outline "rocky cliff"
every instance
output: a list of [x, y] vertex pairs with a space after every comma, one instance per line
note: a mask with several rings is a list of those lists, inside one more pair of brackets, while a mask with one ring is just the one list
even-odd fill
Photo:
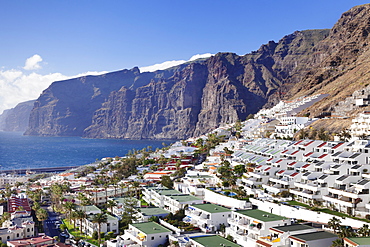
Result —
[[35, 100], [20, 103], [15, 107], [11, 109], [4, 111], [0, 116], [0, 130], [7, 131], [20, 131], [18, 132], [25, 131], [28, 127], [30, 113], [33, 108]]
[[[347, 108], [346, 104], [340, 103], [350, 96], [356, 91], [364, 88], [369, 85], [370, 75], [370, 51], [369, 47], [370, 37], [370, 3], [365, 5], [357, 6], [344, 13], [331, 30], [327, 38], [318, 43], [314, 48], [315, 52], [319, 55], [318, 63], [310, 69], [306, 75], [300, 81], [290, 88], [289, 93], [289, 97], [321, 93], [327, 93], [331, 95], [310, 108], [305, 110], [302, 114], [310, 113], [313, 116], [320, 116], [322, 112], [329, 112], [342, 111], [336, 106], [341, 105]], [[351, 112], [347, 112], [347, 116], [351, 116]]]
[[40, 97], [36, 102], [30, 118], [30, 126], [26, 133], [32, 135], [74, 135], [93, 138], [162, 139], [180, 139], [205, 133], [222, 124], [234, 122], [238, 119], [245, 119], [248, 114], [257, 112], [262, 106], [270, 106], [281, 100], [309, 94], [326, 93], [331, 94], [322, 102], [308, 109], [312, 115], [318, 115], [323, 111], [330, 111], [338, 102], [362, 87], [366, 86], [370, 70], [368, 42], [368, 35], [370, 31], [370, 4], [355, 7], [344, 14], [331, 30], [314, 30], [298, 31], [284, 37], [278, 42], [270, 41], [252, 53], [241, 56], [230, 53], [219, 53], [212, 57], [189, 63], [166, 70], [149, 73], [140, 73], [138, 69], [124, 70], [99, 76], [91, 76], [53, 83]]
[[167, 70], [148, 73], [140, 73], [138, 69], [125, 70], [98, 76], [89, 76], [53, 83], [49, 88], [45, 90], [36, 102], [30, 118], [30, 125], [26, 135], [59, 136], [82, 136], [92, 138], [160, 139], [180, 139], [205, 133], [222, 124], [234, 122], [239, 119], [244, 119], [251, 113], [255, 113], [268, 102], [273, 102], [280, 99], [279, 89], [289, 77], [291, 81], [298, 80], [303, 76], [305, 68], [299, 68], [300, 64], [304, 63], [312, 52], [312, 47], [327, 36], [329, 30], [306, 30], [288, 35], [278, 42], [271, 41], [253, 53], [242, 56], [230, 53], [220, 53], [210, 58], [197, 61], [172, 68]]

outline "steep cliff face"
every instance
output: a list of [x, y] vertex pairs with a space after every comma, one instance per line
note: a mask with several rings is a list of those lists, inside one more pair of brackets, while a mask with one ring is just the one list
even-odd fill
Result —
[[365, 5], [357, 6], [344, 13], [331, 30], [328, 37], [317, 44], [314, 48], [316, 53], [320, 55], [319, 63], [310, 69], [304, 78], [293, 86], [289, 92], [289, 97], [321, 93], [328, 93], [330, 96], [306, 110], [301, 114], [311, 113], [311, 116], [317, 116], [324, 112], [329, 112], [334, 110], [336, 105], [357, 90], [364, 88], [369, 84], [370, 74], [370, 51], [369, 47], [370, 35], [370, 3]]
[[56, 136], [82, 136], [92, 138], [160, 139], [180, 139], [205, 133], [222, 124], [234, 122], [239, 119], [245, 119], [248, 114], [256, 112], [267, 103], [271, 104], [280, 99], [283, 94], [280, 90], [286, 81], [293, 84], [302, 77], [307, 69], [302, 64], [310, 60], [313, 52], [312, 47], [328, 35], [328, 30], [308, 30], [292, 34], [285, 37], [277, 43], [272, 41], [262, 46], [258, 51], [242, 56], [230, 53], [220, 53], [210, 58], [182, 65], [166, 70], [149, 73], [141, 73], [136, 69], [119, 71], [100, 76], [90, 76], [53, 83], [40, 97], [36, 102], [30, 118], [30, 127], [25, 133], [29, 135]]
[[202, 62], [185, 66], [169, 77], [164, 76], [159, 80], [138, 88], [134, 91], [123, 87], [119, 92], [112, 92], [108, 100], [104, 103], [102, 108], [95, 113], [92, 125], [85, 130], [84, 136], [92, 138], [165, 139], [180, 139], [195, 135], [206, 133], [222, 124], [235, 122], [239, 119], [245, 119], [248, 114], [256, 112], [274, 96], [275, 101], [280, 99], [279, 88], [283, 85], [283, 81], [290, 77], [303, 74], [302, 69], [297, 68], [299, 64], [307, 61], [307, 57], [312, 51], [312, 46], [328, 35], [329, 30], [309, 30], [295, 33], [285, 37], [278, 44], [272, 41], [262, 47], [256, 52], [242, 56], [230, 53], [220, 53]]
[[84, 129], [90, 125], [92, 117], [95, 111], [100, 108], [102, 104], [107, 98], [111, 91], [118, 90], [124, 85], [128, 87], [134, 87], [135, 82], [141, 82], [136, 78], [139, 74], [138, 68], [130, 70], [124, 70], [97, 76], [87, 76], [63, 81], [55, 82], [41, 94], [35, 103], [34, 108], [31, 113], [30, 118], [29, 127], [25, 133], [27, 135], [54, 136], [82, 136]]
[[7, 131], [20, 131], [18, 132], [25, 131], [28, 127], [30, 113], [33, 108], [35, 100], [20, 103], [15, 107], [11, 109], [4, 111], [0, 116], [0, 130]]

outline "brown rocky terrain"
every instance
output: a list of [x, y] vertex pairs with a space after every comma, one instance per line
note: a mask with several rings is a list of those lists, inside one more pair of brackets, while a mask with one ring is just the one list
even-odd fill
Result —
[[317, 116], [324, 112], [332, 112], [337, 104], [356, 91], [369, 85], [370, 73], [370, 56], [369, 43], [370, 39], [369, 35], [370, 31], [370, 4], [357, 6], [344, 13], [339, 20], [330, 31], [329, 36], [317, 44], [313, 50], [321, 55], [317, 65], [312, 67], [301, 81], [291, 86], [288, 96], [291, 97], [321, 93], [327, 93], [331, 95], [302, 113], [303, 114], [310, 112], [312, 116]]

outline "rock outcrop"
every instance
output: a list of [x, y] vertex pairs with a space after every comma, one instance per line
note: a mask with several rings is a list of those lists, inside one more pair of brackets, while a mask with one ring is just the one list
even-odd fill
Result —
[[16, 131], [20, 132], [24, 131], [28, 128], [29, 118], [31, 111], [33, 108], [35, 100], [20, 103], [15, 107], [11, 109], [5, 110], [0, 116], [0, 130], [7, 131]]

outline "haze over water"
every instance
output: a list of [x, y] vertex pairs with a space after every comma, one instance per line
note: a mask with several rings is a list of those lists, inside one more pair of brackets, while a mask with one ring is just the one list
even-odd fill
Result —
[[98, 159], [106, 157], [124, 156], [132, 149], [140, 150], [145, 147], [152, 146], [153, 150], [163, 147], [162, 143], [170, 144], [175, 141], [132, 140], [95, 139], [85, 139], [78, 137], [46, 137], [24, 136], [19, 132], [0, 132], [0, 174], [2, 169], [3, 170], [54, 167], [83, 165], [92, 163]]

